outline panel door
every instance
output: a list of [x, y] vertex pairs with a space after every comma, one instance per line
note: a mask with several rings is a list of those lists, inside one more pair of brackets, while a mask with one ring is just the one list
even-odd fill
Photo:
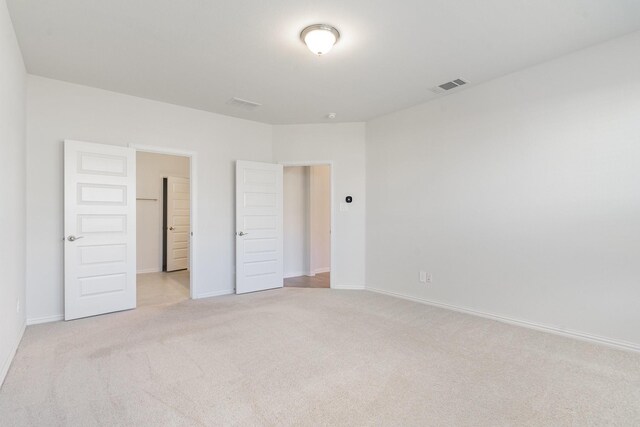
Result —
[[283, 165], [243, 161], [237, 161], [236, 166], [236, 294], [283, 287]]
[[136, 159], [135, 150], [131, 148], [66, 140], [64, 146], [64, 274], [65, 296], [65, 320], [69, 320], [111, 312], [136, 308]]
[[190, 187], [188, 178], [172, 177], [167, 177], [167, 271], [173, 271], [187, 269], [189, 265], [190, 223]]

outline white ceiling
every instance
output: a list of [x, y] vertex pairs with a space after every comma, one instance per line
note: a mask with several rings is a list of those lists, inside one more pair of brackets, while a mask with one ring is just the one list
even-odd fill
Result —
[[[617, 36], [640, 29], [640, 0], [283, 0], [188, 0], [7, 0], [29, 73], [272, 124], [328, 122], [327, 113], [337, 112], [336, 121], [362, 121], [435, 98], [430, 88], [461, 76], [476, 84]], [[328, 55], [319, 58], [310, 53], [298, 38], [305, 25], [325, 22], [338, 28], [342, 39]], [[225, 103], [234, 96], [264, 104], [252, 112]]]

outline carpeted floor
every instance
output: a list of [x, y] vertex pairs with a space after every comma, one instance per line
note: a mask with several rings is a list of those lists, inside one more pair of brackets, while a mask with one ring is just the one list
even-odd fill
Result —
[[80, 320], [28, 327], [0, 395], [0, 425], [22, 425], [106, 425], [342, 425], [535, 426], [640, 425], [640, 354], [612, 349], [364, 291], [287, 288], [250, 294], [143, 306], [136, 310]]

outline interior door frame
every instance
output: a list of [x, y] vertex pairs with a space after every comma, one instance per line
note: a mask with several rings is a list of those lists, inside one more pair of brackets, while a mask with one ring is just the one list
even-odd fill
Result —
[[198, 299], [197, 288], [196, 259], [197, 213], [197, 159], [197, 153], [193, 151], [164, 147], [143, 145], [131, 143], [127, 145], [139, 152], [146, 152], [160, 154], [188, 157], [190, 161], [189, 173], [190, 193], [190, 233], [189, 256], [190, 290], [190, 299]]
[[335, 217], [334, 213], [335, 204], [334, 197], [335, 195], [334, 162], [329, 160], [325, 161], [281, 161], [277, 163], [280, 164], [284, 167], [298, 167], [321, 166], [330, 166], [331, 194], [330, 209], [331, 218], [330, 223], [331, 223], [330, 246], [331, 253], [330, 256], [330, 267], [331, 271], [330, 288], [334, 288], [333, 274], [335, 270], [335, 258], [334, 254], [336, 253], [335, 248]]

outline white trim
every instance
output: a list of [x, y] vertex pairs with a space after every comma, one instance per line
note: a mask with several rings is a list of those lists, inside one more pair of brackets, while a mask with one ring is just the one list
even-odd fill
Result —
[[28, 318], [26, 321], [26, 325], [34, 325], [53, 322], [60, 321], [64, 320], [64, 315], [60, 314], [61, 315], [53, 315], [41, 317], [33, 318]]
[[309, 276], [309, 272], [305, 271], [306, 272], [292, 272], [286, 273], [282, 276], [286, 279], [287, 278], [301, 277], [304, 276]]
[[574, 331], [528, 321], [520, 320], [467, 308], [416, 297], [409, 296], [393, 292], [367, 286], [366, 290], [407, 300], [433, 306], [458, 312], [527, 328], [562, 336], [609, 346], [615, 348], [640, 352], [640, 345], [626, 341], [607, 338], [582, 332]]
[[[334, 254], [336, 253], [335, 232], [336, 229], [335, 224], [335, 214], [334, 207], [335, 209], [334, 199], [336, 194], [335, 189], [335, 181], [334, 162], [329, 160], [324, 161], [321, 160], [317, 161], [283, 161], [277, 162], [285, 167], [304, 166], [319, 166], [326, 165], [330, 166], [331, 174], [330, 173], [331, 185], [331, 235], [330, 248], [331, 252], [330, 257], [330, 266], [329, 271], [335, 271], [335, 258]], [[341, 289], [364, 289], [364, 285], [354, 288], [348, 287], [346, 288], [333, 286], [334, 279], [332, 276], [330, 283], [330, 288]], [[311, 277], [315, 276], [316, 272], [311, 271], [303, 274]]]
[[363, 285], [351, 285], [347, 284], [343, 285], [332, 284], [331, 287], [332, 289], [343, 290], [363, 290], [368, 289]]
[[154, 273], [161, 272], [161, 269], [159, 269], [156, 267], [152, 268], [145, 269], [139, 270], [137, 270], [136, 274], [141, 274]]
[[214, 297], [228, 295], [235, 294], [235, 289], [228, 289], [224, 290], [221, 290], [204, 293], [193, 297], [193, 299], [200, 299]]
[[313, 271], [290, 272], [284, 274], [284, 278], [303, 277], [301, 276], [313, 277], [317, 274], [330, 272], [332, 268], [328, 267], [324, 267], [326, 268], [317, 269]]
[[201, 298], [201, 296], [197, 296], [196, 263], [197, 227], [197, 152], [193, 151], [163, 147], [156, 146], [152, 146], [130, 143], [127, 145], [137, 151], [149, 152], [159, 154], [164, 154], [188, 157], [190, 160], [189, 174], [190, 172], [190, 215], [191, 237], [189, 248], [190, 294], [191, 299]]
[[18, 348], [25, 331], [26, 325], [24, 322], [19, 333], [16, 341], [11, 349], [7, 358], [4, 362], [3, 360], [2, 370], [0, 372], [0, 387], [3, 383], [9, 370]]

